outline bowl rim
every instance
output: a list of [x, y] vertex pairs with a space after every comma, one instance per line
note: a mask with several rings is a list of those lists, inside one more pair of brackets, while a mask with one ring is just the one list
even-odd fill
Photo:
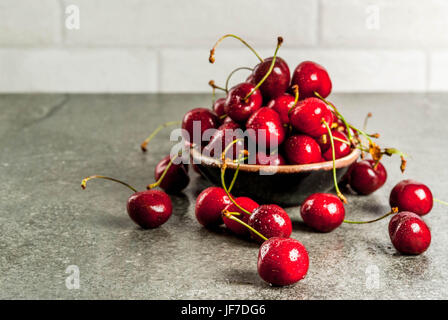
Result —
[[[239, 170], [247, 172], [257, 172], [261, 171], [266, 172], [283, 174], [316, 171], [328, 171], [333, 169], [333, 160], [323, 162], [307, 164], [273, 166], [249, 164], [240, 164]], [[222, 163], [219, 159], [214, 158], [202, 155], [202, 154], [197, 148], [191, 148], [190, 151], [191, 157], [201, 165], [213, 167], [221, 167]], [[356, 161], [360, 155], [360, 150], [355, 148], [351, 153], [344, 157], [335, 160], [335, 165], [337, 169], [347, 167]], [[227, 169], [237, 169], [237, 164], [232, 162], [227, 162]]]

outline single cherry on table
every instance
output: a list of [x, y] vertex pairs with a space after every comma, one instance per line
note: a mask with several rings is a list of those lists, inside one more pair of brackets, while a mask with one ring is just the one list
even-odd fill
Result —
[[412, 212], [402, 211], [394, 216], [390, 221], [389, 226], [389, 234], [394, 247], [400, 252], [404, 254], [417, 255], [422, 253], [427, 250], [431, 242], [431, 233], [429, 228], [420, 216]]
[[[236, 221], [231, 219], [224, 215], [223, 216], [223, 220], [226, 227], [234, 233], [241, 236], [249, 235], [249, 229], [245, 226]], [[249, 215], [245, 212], [237, 207], [233, 202], [224, 208], [223, 212], [231, 212], [233, 216], [235, 216], [242, 221], [247, 224], [249, 219]], [[252, 212], [259, 207], [259, 204], [250, 198], [246, 197], [239, 197], [233, 200], [241, 207], [250, 212]], [[235, 215], [234, 213], [239, 213], [239, 215]]]
[[[180, 192], [188, 186], [190, 179], [188, 173], [188, 166], [182, 163], [176, 164], [171, 162], [171, 156], [167, 154], [156, 166], [154, 172], [154, 178], [156, 181], [160, 179], [165, 171], [166, 171], [165, 175], [161, 183], [160, 182], [160, 187], [166, 192], [170, 194], [175, 194]], [[170, 166], [167, 171], [165, 170], [169, 166]]]
[[211, 228], [217, 227], [223, 223], [222, 212], [227, 205], [232, 204], [224, 189], [217, 187], [209, 187], [200, 193], [196, 200], [195, 209], [195, 214], [197, 219], [199, 223], [206, 227]]
[[381, 162], [377, 162], [373, 160], [369, 159], [356, 162], [348, 169], [346, 179], [351, 188], [359, 194], [366, 195], [370, 194], [377, 190], [384, 185], [387, 179], [387, 172], [385, 168]]
[[327, 193], [314, 193], [305, 199], [301, 206], [300, 213], [305, 224], [318, 231], [323, 232], [329, 232], [340, 226], [344, 220], [345, 216], [345, 209], [341, 200], [335, 195]]
[[399, 211], [410, 211], [421, 216], [428, 214], [431, 210], [433, 206], [433, 196], [431, 190], [424, 184], [414, 180], [408, 179], [402, 181], [395, 185], [390, 194], [389, 200], [391, 207], [398, 207]]
[[[292, 224], [288, 214], [287, 215], [286, 211], [279, 206], [274, 204], [268, 205], [262, 205], [253, 211], [249, 218], [248, 223], [249, 225], [267, 238], [278, 237], [285, 238], [289, 238], [292, 232]], [[252, 239], [259, 241], [264, 240], [256, 234], [251, 231]]]

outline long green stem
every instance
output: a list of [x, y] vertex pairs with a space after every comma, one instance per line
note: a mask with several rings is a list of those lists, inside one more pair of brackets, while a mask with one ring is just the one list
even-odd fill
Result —
[[181, 123], [181, 121], [168, 121], [170, 122], [166, 122], [155, 129], [151, 134], [151, 135], [146, 138], [141, 145], [141, 148], [143, 152], [146, 152], [148, 143], [154, 138], [159, 131], [166, 127], [174, 125], [180, 125]]
[[255, 51], [256, 50], [252, 47], [245, 41], [241, 38], [233, 34], [227, 34], [218, 39], [217, 41], [213, 47], [210, 51], [209, 61], [210, 63], [214, 63], [215, 61], [215, 56], [214, 58], [216, 48], [225, 38], [232, 37], [240, 41], [253, 52], [260, 61], [261, 62], [265, 61], [261, 58], [261, 56]]
[[85, 189], [87, 181], [91, 180], [92, 179], [104, 179], [116, 182], [121, 184], [127, 187], [135, 193], [139, 191], [130, 185], [122, 181], [110, 177], [98, 175], [92, 175], [82, 180], [81, 185], [82, 189]]
[[398, 212], [398, 209], [396, 208], [392, 208], [392, 210], [386, 214], [376, 219], [367, 221], [356, 221], [346, 220], [342, 221], [345, 223], [354, 224], [366, 224], [375, 222], [383, 219], [389, 216]]
[[236, 214], [240, 215], [239, 214], [238, 212], [230, 212], [226, 211], [222, 213], [225, 214], [223, 215], [230, 219], [235, 221], [246, 227], [261, 238], [265, 241], [269, 239], [267, 238], [255, 229], [246, 223], [234, 216]]
[[253, 69], [248, 67], [241, 67], [234, 69], [228, 76], [226, 80], [225, 87], [226, 91], [228, 91], [229, 82], [234, 73], [238, 72], [236, 71], [244, 70], [248, 70], [253, 71]]
[[435, 198], [433, 198], [434, 201], [444, 205], [447, 205], [448, 207], [448, 202]]
[[150, 184], [146, 187], [148, 191], [149, 190], [158, 187], [162, 182], [168, 171], [172, 165], [174, 160], [176, 159], [181, 155], [176, 155], [175, 157], [171, 158], [165, 169], [159, 179], [155, 182], [151, 184]]

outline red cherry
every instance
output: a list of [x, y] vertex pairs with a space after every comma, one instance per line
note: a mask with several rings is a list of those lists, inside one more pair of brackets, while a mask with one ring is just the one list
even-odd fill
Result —
[[307, 98], [307, 99], [300, 101], [295, 108], [291, 111], [290, 116], [290, 121], [294, 128], [295, 128], [299, 131], [307, 134], [314, 137], [318, 137], [326, 133], [327, 133], [327, 127], [322, 123], [322, 119], [326, 121], [329, 127], [331, 127], [333, 119], [333, 115], [331, 111], [325, 103], [321, 100], [317, 98]]
[[[208, 156], [215, 157], [221, 157], [223, 151], [225, 150], [226, 146], [236, 139], [241, 138], [243, 132], [236, 129], [240, 129], [240, 125], [233, 121], [229, 121], [221, 125], [215, 132], [207, 145], [203, 150], [203, 154]], [[240, 151], [244, 149], [244, 141], [237, 141], [227, 152], [225, 157], [232, 159], [236, 159], [238, 156]]]
[[250, 156], [249, 161], [250, 164], [263, 165], [278, 166], [282, 165], [286, 165], [286, 161], [283, 156], [277, 153], [267, 155], [265, 152], [259, 151], [255, 154], [255, 158], [254, 156]]
[[219, 118], [226, 114], [225, 105], [226, 107], [225, 101], [226, 103], [226, 98], [220, 98], [216, 100], [213, 105], [213, 110], [215, 113]]
[[[188, 167], [182, 163], [178, 164], [172, 163], [159, 186], [168, 193], [178, 193], [187, 187], [190, 181], [188, 174]], [[157, 182], [162, 175], [170, 161], [170, 155], [168, 155], [159, 162], [155, 168], [154, 174], [154, 178]]]
[[[247, 227], [234, 220], [230, 219], [223, 215], [223, 220], [225, 225], [233, 232], [238, 235], [249, 235], [249, 231]], [[239, 197], [234, 199], [238, 205], [250, 212], [253, 212], [260, 205], [248, 197]], [[248, 223], [249, 215], [238, 208], [235, 204], [231, 203], [224, 208], [224, 211], [233, 212], [237, 212], [241, 214], [235, 217], [246, 223]]]
[[321, 160], [321, 152], [320, 148], [318, 144], [314, 139], [309, 136], [305, 135], [292, 135], [285, 141], [284, 146], [285, 155], [289, 162], [293, 164], [306, 164], [320, 162]]
[[392, 189], [389, 200], [391, 207], [398, 207], [398, 211], [409, 211], [413, 212], [418, 215], [423, 216], [430, 212], [433, 206], [433, 196], [430, 189], [424, 184], [416, 181], [408, 179], [400, 182]]
[[290, 285], [301, 280], [306, 276], [309, 266], [309, 257], [306, 248], [297, 240], [289, 238], [279, 238], [275, 237], [267, 240], [262, 244], [259, 251], [257, 267], [260, 277], [265, 281], [273, 285], [281, 286]]
[[208, 129], [217, 128], [219, 125], [219, 120], [215, 113], [208, 109], [204, 108], [197, 108], [189, 111], [184, 115], [182, 123], [182, 129], [186, 130], [189, 136], [185, 137], [188, 142], [195, 143], [193, 133], [194, 123], [200, 124], [200, 132], [201, 136], [196, 138], [202, 145], [202, 134]]
[[243, 122], [247, 120], [250, 116], [262, 106], [262, 97], [260, 92], [257, 88], [246, 100], [246, 96], [256, 87], [250, 83], [245, 82], [237, 85], [230, 89], [227, 95], [226, 102], [226, 108], [228, 116], [237, 122]]
[[155, 228], [165, 223], [170, 217], [172, 213], [172, 204], [170, 198], [165, 192], [158, 190], [146, 190], [148, 191], [137, 192], [130, 196], [127, 202], [127, 210], [130, 217], [133, 221], [144, 229]]
[[[276, 57], [275, 63], [271, 73], [262, 84], [259, 89], [265, 100], [269, 100], [274, 99], [283, 94], [288, 88], [290, 84], [290, 71], [287, 63], [280, 57]], [[255, 67], [253, 73], [253, 79], [255, 83], [259, 83], [263, 78], [266, 74], [270, 68], [272, 63], [273, 57], [265, 59], [257, 65]]]
[[[334, 143], [335, 157], [337, 159], [341, 158], [349, 154], [351, 151], [350, 145], [334, 139]], [[347, 137], [344, 133], [337, 131], [332, 131], [332, 136], [346, 141], [349, 142], [348, 138]], [[330, 143], [330, 148], [326, 150], [323, 154], [324, 159], [328, 161], [332, 160], [332, 155], [331, 140]], [[327, 139], [330, 140], [329, 136]]]
[[380, 161], [375, 168], [376, 161], [372, 160], [363, 160], [353, 164], [349, 169], [347, 173], [347, 179], [349, 184], [353, 190], [360, 194], [367, 195], [372, 193], [378, 189], [383, 186], [387, 179], [387, 172], [385, 168]]
[[201, 192], [197, 198], [195, 208], [195, 214], [197, 219], [199, 223], [206, 227], [214, 227], [218, 226], [223, 223], [222, 216], [222, 212], [225, 207], [231, 203], [231, 202], [224, 189], [217, 187], [209, 187]]
[[336, 195], [325, 193], [315, 193], [306, 198], [301, 207], [301, 215], [305, 224], [318, 231], [323, 232], [329, 232], [341, 225], [344, 220], [345, 214], [345, 209], [343, 203]]
[[[331, 146], [331, 141], [329, 136], [328, 133], [322, 135], [318, 138], [316, 140], [321, 148], [321, 150], [324, 154]], [[336, 138], [342, 139], [348, 141], [348, 139], [345, 133], [337, 130], [333, 129], [332, 132], [333, 137]], [[335, 145], [336, 147], [336, 141], [338, 140], [334, 140]], [[335, 151], [337, 151], [337, 148], [335, 148]], [[330, 159], [332, 159], [331, 157], [330, 155]]]
[[297, 66], [293, 73], [292, 78], [291, 85], [298, 85], [299, 89], [299, 97], [303, 99], [315, 96], [314, 92], [319, 93], [324, 99], [331, 93], [332, 85], [331, 80], [325, 68], [318, 64], [314, 62], [310, 61], [304, 61]]
[[270, 101], [267, 105], [267, 107], [272, 109], [278, 113], [279, 114], [283, 124], [289, 124], [290, 120], [289, 119], [289, 113], [290, 109], [294, 106], [295, 101], [294, 97], [288, 94], [284, 94]]
[[[249, 225], [267, 238], [278, 237], [286, 238], [290, 237], [292, 230], [292, 224], [290, 219], [287, 213], [280, 206], [273, 204], [268, 205], [262, 205], [253, 211], [249, 218]], [[251, 231], [252, 238], [258, 241], [263, 241], [260, 237]]]
[[389, 227], [389, 234], [394, 247], [400, 252], [406, 254], [418, 255], [426, 251], [430, 244], [431, 240], [431, 233], [429, 228], [420, 216], [414, 213], [404, 211], [397, 214], [390, 220]]
[[248, 135], [256, 144], [265, 143], [266, 148], [275, 148], [282, 143], [285, 138], [285, 131], [279, 115], [273, 110], [267, 107], [263, 107], [250, 116], [246, 124], [246, 128], [248, 132]]

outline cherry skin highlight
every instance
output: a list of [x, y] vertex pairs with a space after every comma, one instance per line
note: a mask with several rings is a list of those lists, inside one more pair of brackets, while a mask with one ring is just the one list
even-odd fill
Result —
[[282, 122], [278, 113], [271, 109], [264, 106], [250, 116], [246, 123], [246, 128], [248, 131], [248, 135], [251, 140], [258, 144], [265, 143], [266, 149], [275, 148], [283, 142], [285, 138], [285, 130], [283, 126]]
[[[226, 227], [234, 233], [241, 236], [245, 236], [250, 234], [248, 228], [240, 223], [229, 218], [223, 215], [223, 220]], [[248, 197], [239, 197], [234, 199], [237, 204], [243, 208], [252, 213], [260, 205]], [[241, 214], [236, 216], [237, 218], [246, 223], [248, 223], [249, 215], [238, 208], [235, 204], [231, 203], [224, 208], [224, 211], [233, 212], [237, 212]]]
[[258, 261], [257, 265], [258, 273], [263, 280], [273, 285], [280, 286], [284, 286], [293, 284], [301, 280], [306, 276], [309, 266], [309, 257], [306, 248], [297, 240], [289, 238], [279, 238], [275, 237], [267, 240], [262, 244], [259, 250]]
[[324, 99], [331, 93], [332, 87], [332, 83], [330, 78], [326, 69], [320, 65], [314, 62], [310, 61], [304, 61], [297, 66], [293, 73], [291, 82], [291, 86], [298, 85], [299, 89], [299, 95], [300, 99], [303, 99], [315, 96], [314, 92], [319, 93]]
[[295, 102], [295, 98], [292, 96], [288, 94], [284, 94], [270, 101], [267, 105], [267, 107], [272, 109], [277, 112], [280, 116], [281, 120], [283, 124], [289, 124], [290, 121], [289, 116], [290, 109], [294, 106]]
[[186, 130], [189, 136], [184, 138], [191, 143], [195, 143], [193, 133], [194, 123], [200, 123], [201, 127], [200, 128], [200, 137], [195, 139], [201, 141], [201, 145], [203, 144], [202, 137], [203, 133], [208, 129], [218, 128], [219, 124], [219, 120], [215, 113], [208, 109], [204, 108], [198, 108], [188, 111], [184, 116], [182, 122], [182, 129]]
[[305, 164], [321, 162], [322, 157], [321, 152], [319, 145], [312, 137], [305, 135], [292, 135], [285, 141], [284, 146], [285, 155], [288, 160], [290, 164]]
[[335, 229], [341, 225], [345, 216], [345, 209], [343, 203], [336, 195], [325, 193], [315, 193], [306, 198], [301, 207], [301, 215], [305, 224], [318, 231], [323, 232], [329, 232]]
[[429, 228], [420, 216], [411, 212], [404, 211], [397, 214], [390, 220], [389, 227], [389, 234], [394, 247], [400, 252], [404, 254], [417, 255], [422, 253], [427, 250], [431, 242], [431, 233]]
[[347, 179], [350, 186], [355, 191], [359, 194], [366, 195], [370, 194], [377, 190], [384, 185], [387, 179], [387, 172], [385, 168], [380, 161], [375, 169], [376, 162], [373, 160], [363, 160], [353, 164], [348, 170], [347, 175]]
[[256, 87], [250, 83], [245, 82], [237, 85], [230, 89], [227, 95], [226, 102], [226, 109], [228, 116], [237, 122], [244, 122], [256, 111], [261, 107], [263, 102], [261, 93], [258, 89], [245, 100], [246, 96]]
[[[165, 192], [174, 194], [178, 193], [187, 187], [190, 181], [188, 173], [188, 166], [181, 163], [179, 164], [172, 163], [170, 167], [166, 173], [160, 185], [160, 186]], [[168, 155], [159, 162], [155, 168], [154, 175], [155, 181], [158, 181], [168, 165], [170, 161], [170, 155]]]
[[392, 189], [389, 200], [391, 207], [397, 207], [399, 211], [409, 211], [413, 212], [418, 215], [422, 216], [428, 214], [431, 210], [433, 206], [433, 196], [431, 190], [424, 184], [411, 179], [407, 179], [400, 182]]
[[[263, 97], [265, 101], [270, 101], [268, 100], [274, 99], [283, 94], [288, 88], [290, 84], [290, 71], [287, 63], [280, 57], [276, 57], [275, 63], [271, 73], [262, 84], [259, 88]], [[266, 74], [270, 68], [272, 63], [273, 57], [266, 58], [266, 59], [255, 66], [253, 73], [253, 81], [258, 84], [263, 78]]]
[[141, 227], [145, 229], [155, 228], [165, 223], [170, 217], [172, 213], [172, 204], [170, 198], [165, 192], [158, 190], [149, 190], [135, 193], [130, 196], [127, 202], [127, 212], [132, 220]]
[[[249, 225], [267, 238], [278, 237], [285, 238], [289, 238], [292, 232], [292, 224], [290, 219], [287, 213], [280, 206], [273, 204], [268, 205], [262, 205], [253, 211], [249, 218], [248, 222]], [[264, 241], [259, 237], [259, 236], [252, 232], [251, 233], [252, 238], [260, 242]]]
[[301, 132], [309, 135], [314, 137], [318, 137], [322, 135], [327, 133], [327, 129], [325, 125], [322, 120], [326, 121], [329, 127], [331, 127], [333, 120], [333, 115], [331, 111], [325, 103], [321, 100], [317, 98], [307, 98], [307, 99], [300, 101], [295, 108], [291, 111], [290, 116], [290, 121], [294, 128]]
[[206, 227], [211, 228], [219, 226], [223, 223], [222, 216], [222, 212], [225, 207], [231, 203], [231, 201], [227, 195], [224, 189], [219, 187], [209, 187], [201, 192], [197, 198], [195, 208], [195, 214], [197, 219], [199, 223]]

